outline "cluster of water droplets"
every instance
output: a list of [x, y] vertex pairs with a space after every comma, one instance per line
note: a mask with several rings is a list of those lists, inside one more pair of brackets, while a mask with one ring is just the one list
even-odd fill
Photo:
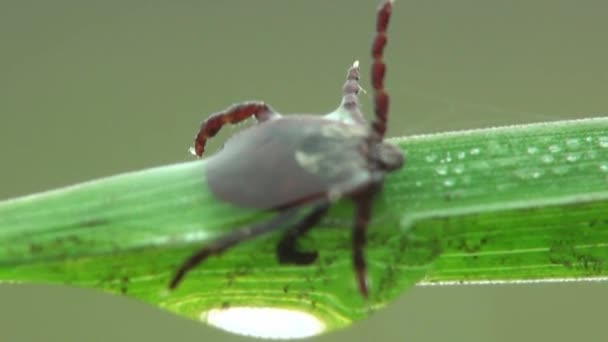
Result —
[[[425, 157], [425, 161], [429, 163], [435, 164], [434, 169], [435, 176], [441, 177], [441, 185], [446, 188], [452, 188], [459, 184], [470, 184], [471, 180], [469, 176], [464, 172], [466, 171], [465, 160], [470, 156], [478, 156], [482, 149], [475, 147], [468, 149], [462, 149], [455, 151], [448, 151], [441, 154], [434, 152], [428, 153]], [[423, 186], [423, 182], [419, 181], [415, 185], [419, 187]]]
[[527, 147], [527, 153], [532, 156], [538, 156], [540, 163], [540, 167], [530, 172], [521, 172], [519, 175], [523, 178], [538, 178], [545, 172], [550, 172], [555, 175], [565, 175], [571, 172], [575, 172], [584, 165], [578, 162], [593, 163], [597, 162], [599, 170], [603, 172], [608, 172], [608, 163], [604, 160], [599, 160], [597, 149], [592, 147], [608, 148], [608, 136], [602, 136], [596, 137], [588, 136], [584, 138], [567, 138], [561, 144], [555, 143], [543, 147], [533, 146]]
[[[467, 185], [471, 183], [471, 171], [480, 172], [490, 172], [510, 170], [515, 179], [526, 181], [533, 181], [541, 179], [545, 175], [562, 176], [596, 165], [599, 171], [608, 174], [608, 158], [602, 158], [602, 149], [608, 149], [608, 136], [590, 136], [584, 137], [575, 137], [565, 138], [558, 142], [554, 138], [537, 141], [535, 145], [524, 147], [522, 158], [511, 158], [515, 155], [512, 149], [521, 150], [521, 145], [505, 140], [491, 140], [477, 147], [455, 147], [452, 151], [440, 152], [429, 151], [423, 158], [428, 164], [432, 164], [434, 176], [429, 181], [433, 184], [440, 186], [446, 190], [452, 190], [459, 185]], [[509, 187], [509, 184], [497, 184], [497, 190], [503, 190]], [[425, 180], [416, 181], [416, 187], [424, 187]], [[529, 162], [534, 159], [538, 162]]]

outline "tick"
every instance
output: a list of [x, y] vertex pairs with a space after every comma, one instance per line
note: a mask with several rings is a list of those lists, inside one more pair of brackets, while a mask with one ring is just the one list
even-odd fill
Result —
[[[393, 2], [389, 0], [382, 3], [378, 8], [376, 30], [371, 52], [373, 58], [371, 73], [375, 116], [372, 123], [367, 122], [360, 109], [358, 95], [361, 90], [359, 62], [355, 62], [348, 70], [341, 103], [337, 111], [324, 116], [301, 114], [282, 116], [265, 103], [256, 101], [236, 104], [223, 111], [214, 113], [203, 122], [195, 138], [192, 151], [198, 158], [204, 154], [206, 141], [213, 136], [227, 123], [235, 124], [251, 117], [257, 118], [257, 124], [232, 136], [220, 151], [206, 160], [205, 175], [210, 189], [219, 199], [239, 206], [277, 212], [273, 218], [265, 222], [244, 227], [220, 237], [201, 248], [182, 263], [169, 284], [169, 289], [175, 289], [187, 272], [212, 255], [216, 255], [244, 241], [279, 229], [285, 231], [276, 248], [278, 261], [283, 264], [309, 265], [317, 259], [318, 251], [302, 251], [297, 248], [297, 240], [318, 224], [326, 214], [330, 205], [338, 199], [347, 198], [354, 201], [355, 207], [352, 235], [352, 261], [359, 291], [365, 298], [369, 294], [364, 253], [367, 226], [370, 219], [373, 199], [383, 185], [385, 175], [402, 167], [404, 160], [402, 152], [394, 146], [384, 142], [390, 98], [384, 88], [385, 65], [382, 54], [387, 41], [386, 33]], [[343, 118], [334, 113], [343, 113]]]

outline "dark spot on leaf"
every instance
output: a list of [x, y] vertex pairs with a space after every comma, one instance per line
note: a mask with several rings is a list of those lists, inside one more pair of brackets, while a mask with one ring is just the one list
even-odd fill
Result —
[[327, 256], [322, 259], [325, 266], [330, 266], [336, 261], [337, 257], [336, 255], [329, 255], [331, 256]]
[[109, 222], [109, 220], [100, 218], [95, 218], [97, 219], [92, 219], [84, 220], [78, 223], [77, 226], [88, 228], [99, 227], [97, 226], [107, 225]]
[[482, 248], [488, 241], [487, 237], [484, 237], [480, 239], [472, 239], [462, 238], [455, 241], [451, 244], [456, 248], [466, 253], [473, 254], [479, 252]]
[[127, 294], [128, 291], [129, 279], [127, 276], [122, 276], [120, 280], [120, 291], [123, 295]]
[[29, 246], [30, 252], [34, 254], [39, 253], [43, 251], [43, 249], [42, 245], [37, 244], [33, 243], [32, 242]]

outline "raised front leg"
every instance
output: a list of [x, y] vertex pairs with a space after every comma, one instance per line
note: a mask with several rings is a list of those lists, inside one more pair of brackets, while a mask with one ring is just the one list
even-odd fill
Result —
[[386, 32], [388, 25], [392, 7], [393, 0], [389, 0], [382, 3], [379, 8], [377, 15], [376, 36], [372, 45], [372, 55], [373, 61], [371, 71], [372, 85], [374, 92], [374, 105], [375, 119], [372, 125], [374, 131], [377, 135], [377, 140], [382, 140], [386, 131], [389, 102], [389, 97], [384, 88], [384, 79], [386, 66], [383, 60], [383, 56], [384, 48], [387, 42], [387, 37]]
[[228, 123], [234, 124], [242, 121], [254, 116], [258, 122], [266, 121], [281, 116], [272, 110], [273, 109], [263, 102], [243, 102], [245, 103], [236, 104], [223, 111], [215, 113], [210, 116], [201, 124], [200, 129], [194, 140], [194, 146], [190, 151], [199, 158], [203, 155], [207, 139], [215, 136], [222, 126]]

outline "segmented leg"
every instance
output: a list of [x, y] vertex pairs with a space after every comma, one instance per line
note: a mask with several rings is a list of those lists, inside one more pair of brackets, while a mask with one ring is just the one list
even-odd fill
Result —
[[215, 136], [222, 126], [228, 123], [234, 124], [247, 119], [253, 116], [260, 122], [279, 117], [281, 116], [272, 110], [269, 106], [262, 102], [246, 102], [244, 103], [236, 104], [223, 111], [215, 113], [210, 116], [202, 123], [199, 131], [195, 138], [192, 153], [199, 157], [201, 157], [204, 152], [204, 150], [207, 139]]
[[290, 220], [296, 216], [297, 212], [297, 208], [292, 208], [281, 212], [269, 221], [242, 228], [222, 237], [203, 247], [183, 262], [172, 279], [168, 287], [172, 289], [176, 288], [186, 273], [204, 260], [213, 255], [217, 255], [241, 242], [285, 226]]
[[366, 121], [360, 109], [358, 98], [358, 94], [362, 89], [359, 83], [360, 76], [359, 61], [355, 61], [349, 69], [347, 73], [347, 78], [345, 83], [343, 87], [343, 97], [340, 106], [350, 113], [350, 115], [355, 122], [363, 125]]
[[374, 91], [374, 103], [375, 119], [372, 126], [380, 141], [383, 138], [386, 130], [389, 104], [389, 97], [384, 88], [384, 79], [386, 66], [383, 60], [383, 56], [384, 48], [387, 42], [387, 37], [386, 32], [388, 25], [393, 2], [392, 0], [389, 0], [382, 3], [379, 8], [377, 15], [376, 36], [372, 45], [372, 55], [373, 61], [371, 71], [372, 86]]
[[277, 257], [280, 263], [285, 264], [307, 265], [312, 263], [318, 258], [318, 252], [316, 251], [301, 252], [296, 249], [296, 243], [298, 239], [312, 228], [317, 225], [320, 221], [327, 213], [329, 206], [330, 205], [324, 204], [317, 207], [301, 221], [287, 231], [277, 246]]
[[366, 242], [366, 234], [367, 228], [371, 214], [373, 200], [375, 193], [379, 190], [379, 185], [373, 184], [364, 192], [354, 198], [356, 206], [355, 212], [354, 227], [352, 235], [353, 261], [353, 265], [356, 275], [357, 282], [361, 295], [367, 298], [369, 293], [367, 280], [364, 250]]

